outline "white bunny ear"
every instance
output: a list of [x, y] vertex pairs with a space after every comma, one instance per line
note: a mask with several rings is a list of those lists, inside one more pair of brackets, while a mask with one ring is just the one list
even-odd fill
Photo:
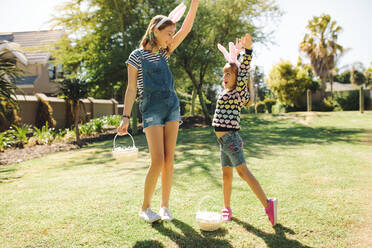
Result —
[[225, 58], [228, 62], [231, 62], [230, 54], [228, 52], [225, 47], [224, 47], [220, 44], [218, 44], [218, 48], [223, 54]]
[[174, 22], [175, 23], [177, 23], [181, 18], [186, 10], [186, 6], [183, 2], [177, 6], [169, 15], [168, 18]]

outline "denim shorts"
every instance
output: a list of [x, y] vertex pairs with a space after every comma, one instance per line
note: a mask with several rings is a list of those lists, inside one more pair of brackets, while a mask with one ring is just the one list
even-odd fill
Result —
[[140, 109], [142, 114], [143, 124], [143, 133], [147, 127], [154, 126], [165, 126], [165, 122], [176, 121], [180, 121], [181, 123], [181, 118], [179, 101], [176, 95], [171, 94], [170, 96], [165, 96], [161, 94], [153, 94], [150, 96], [144, 97], [143, 101], [140, 105]]
[[237, 131], [229, 131], [229, 132], [218, 139], [218, 141], [220, 145], [220, 154], [221, 166], [224, 167], [228, 166], [232, 167], [236, 167], [243, 164], [247, 164], [246, 163], [243, 152], [243, 141], [241, 137], [238, 133]]

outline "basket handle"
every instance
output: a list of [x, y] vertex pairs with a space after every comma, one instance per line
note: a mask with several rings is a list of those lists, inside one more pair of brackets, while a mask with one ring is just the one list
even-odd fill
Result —
[[205, 196], [199, 200], [198, 207], [197, 208], [197, 212], [200, 212], [200, 207], [203, 202], [207, 199], [209, 198], [213, 200], [214, 201], [215, 201], [214, 198], [208, 195]]
[[[113, 143], [113, 149], [117, 148], [116, 147], [116, 139], [118, 135], [118, 133], [117, 133], [114, 138]], [[129, 133], [127, 133], [131, 138], [132, 139], [133, 147], [136, 147], [135, 144], [134, 140], [131, 134]]]

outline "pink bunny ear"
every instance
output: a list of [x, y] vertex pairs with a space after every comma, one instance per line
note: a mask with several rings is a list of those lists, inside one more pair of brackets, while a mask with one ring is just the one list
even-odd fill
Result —
[[168, 18], [174, 22], [175, 23], [177, 23], [181, 18], [186, 10], [186, 6], [183, 2], [177, 6], [169, 15]]
[[236, 49], [234, 43], [230, 42], [229, 43], [229, 47], [230, 57], [233, 62], [237, 61], [236, 60]]
[[229, 42], [229, 49], [230, 53], [231, 61], [237, 65], [239, 68], [240, 66], [240, 62], [238, 60], [237, 55], [238, 57], [238, 52], [239, 52], [234, 43], [233, 42]]
[[155, 28], [159, 28], [165, 21], [170, 20], [174, 23], [177, 23], [181, 18], [186, 10], [186, 7], [184, 3], [183, 2], [177, 6], [168, 16], [168, 17], [163, 18], [155, 27]]
[[218, 44], [218, 48], [223, 54], [225, 58], [228, 62], [231, 62], [230, 54], [228, 52], [225, 48], [226, 47], [224, 47], [220, 44]]

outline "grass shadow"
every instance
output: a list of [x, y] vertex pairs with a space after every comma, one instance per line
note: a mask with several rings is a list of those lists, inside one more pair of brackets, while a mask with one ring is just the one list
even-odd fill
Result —
[[164, 248], [165, 246], [161, 243], [155, 240], [146, 240], [142, 241], [137, 241], [133, 247], [134, 248]]
[[220, 230], [214, 234], [207, 234], [207, 232], [202, 232], [202, 235], [200, 234], [189, 225], [177, 219], [175, 219], [169, 224], [173, 224], [176, 228], [180, 229], [182, 233], [179, 233], [166, 227], [166, 225], [162, 222], [154, 223], [153, 228], [163, 235], [167, 237], [177, 244], [177, 246], [181, 248], [192, 247], [216, 247], [227, 248], [234, 247], [227, 240], [217, 239], [213, 237], [218, 237], [225, 236], [227, 232], [225, 229]]
[[273, 227], [275, 231], [275, 234], [268, 233], [264, 232], [257, 228], [247, 223], [242, 221], [235, 217], [234, 218], [233, 216], [232, 221], [240, 225], [246, 229], [249, 232], [255, 235], [263, 240], [269, 248], [279, 248], [283, 247], [298, 248], [312, 248], [309, 246], [305, 245], [300, 242], [296, 240], [289, 239], [286, 237], [286, 233], [292, 234], [296, 233], [292, 230], [280, 224], [277, 224]]

